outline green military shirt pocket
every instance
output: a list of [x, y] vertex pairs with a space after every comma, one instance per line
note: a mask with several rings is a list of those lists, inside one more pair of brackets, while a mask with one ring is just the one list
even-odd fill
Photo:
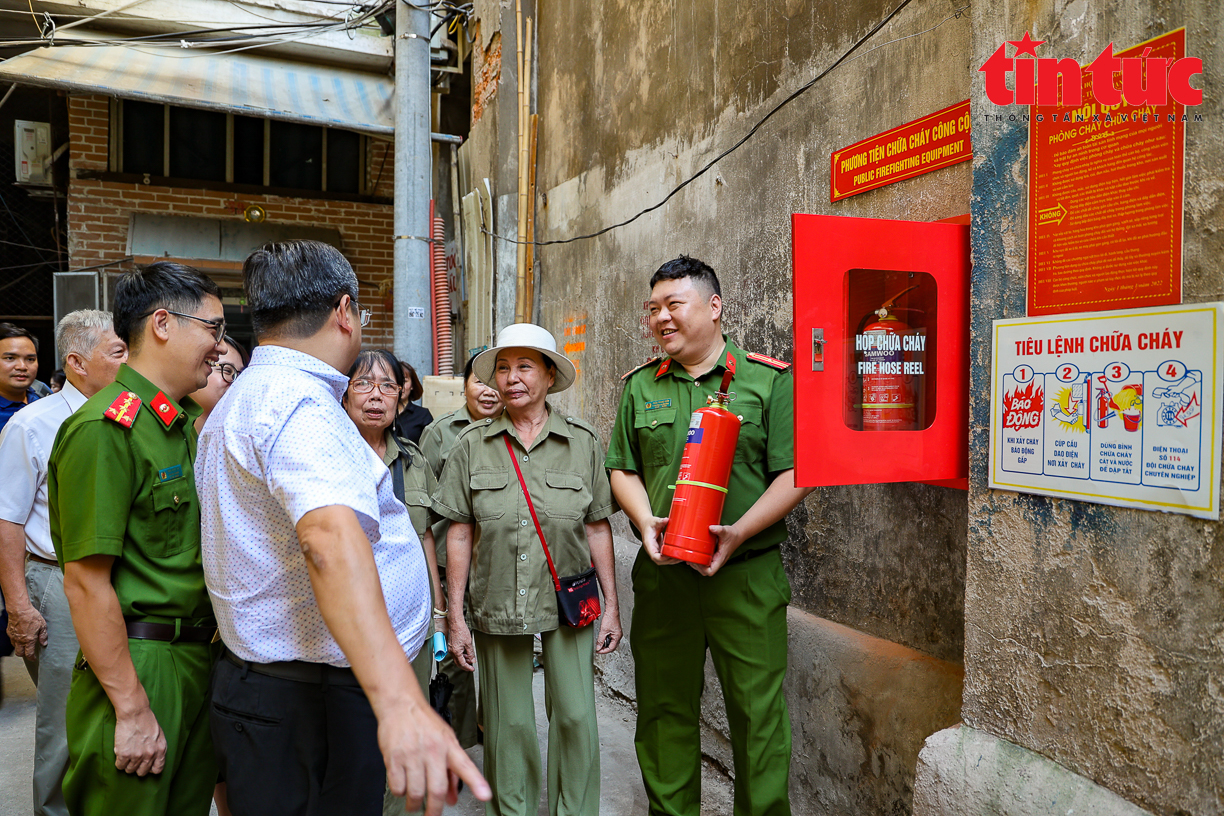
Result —
[[473, 516], [477, 522], [486, 522], [498, 519], [514, 506], [515, 499], [506, 489], [510, 481], [508, 473], [504, 470], [485, 470], [471, 472], [469, 479]]
[[548, 488], [545, 513], [551, 518], [579, 520], [585, 517], [591, 502], [591, 493], [581, 473], [548, 469], [545, 474], [545, 481]]
[[143, 550], [151, 557], [168, 557], [179, 553], [191, 547], [197, 539], [194, 535], [185, 535], [188, 526], [185, 522], [196, 496], [193, 482], [185, 476], [167, 481], [153, 483], [151, 490], [153, 512], [151, 538], [143, 542]]
[[732, 401], [731, 406], [731, 411], [741, 418], [741, 426], [734, 458], [734, 463], [758, 463], [764, 460], [766, 433], [763, 424], [763, 413], [761, 407], [756, 405], [746, 405], [738, 406]]
[[638, 438], [645, 466], [666, 466], [673, 458], [677, 433], [681, 433], [680, 439], [684, 439], [684, 433], [674, 428], [677, 412], [675, 407], [635, 411], [634, 425]]

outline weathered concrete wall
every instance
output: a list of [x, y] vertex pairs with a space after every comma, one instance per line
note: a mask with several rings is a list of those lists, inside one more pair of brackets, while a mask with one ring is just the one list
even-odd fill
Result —
[[[580, 370], [578, 384], [555, 403], [610, 431], [620, 390], [619, 376], [654, 353], [642, 320], [649, 275], [659, 264], [683, 252], [710, 262], [723, 280], [727, 331], [749, 349], [791, 360], [790, 213], [798, 212], [935, 220], [968, 212], [971, 172], [967, 163], [830, 205], [828, 160], [832, 151], [967, 98], [969, 91], [969, 22], [950, 0], [913, 3], [846, 64], [771, 119], [755, 138], [657, 211], [598, 238], [537, 248], [539, 321], [554, 332]], [[835, 60], [896, 6], [886, 0], [855, 4], [786, 0], [764, 7], [725, 0], [640, 3], [539, 0], [537, 17], [539, 141], [537, 239], [566, 239], [628, 218], [666, 193], [735, 141], [776, 104]], [[795, 812], [859, 814], [908, 811], [917, 750], [928, 733], [956, 722], [960, 702], [966, 493], [916, 484], [819, 489], [791, 516], [784, 556], [795, 591], [789, 694], [795, 731]], [[498, 233], [514, 234], [516, 86], [513, 3], [480, 0], [473, 64], [475, 117], [466, 153], [470, 179], [492, 178]], [[717, 686], [711, 677], [704, 748], [712, 763], [730, 765]], [[607, 688], [632, 699], [632, 663], [624, 651], [601, 665]], [[614, 521], [623, 595], [629, 596], [628, 566], [637, 548], [622, 517]], [[513, 268], [513, 246], [498, 243], [498, 278]], [[896, 695], [900, 688], [923, 710], [911, 711]], [[837, 623], [859, 632], [834, 636]], [[502, 305], [496, 323], [509, 322]], [[501, 281], [494, 296], [504, 305]]]
[[[710, 262], [723, 280], [727, 330], [746, 348], [791, 359], [790, 213], [803, 212], [933, 220], [966, 212], [971, 174], [968, 163], [829, 205], [829, 156], [834, 150], [968, 97], [968, 19], [950, 19], [936, 31], [895, 42], [844, 66], [775, 116], [755, 138], [654, 213], [598, 238], [539, 249], [542, 322], [560, 336], [568, 326], [583, 325], [583, 348], [574, 352], [583, 374], [563, 403], [607, 431], [612, 425], [622, 373], [652, 355], [652, 341], [641, 322], [649, 275], [662, 262], [684, 252]], [[538, 238], [545, 241], [587, 233], [632, 216], [730, 145], [787, 94], [825, 68], [890, 11], [893, 4], [781, 3], [766, 13], [758, 6], [732, 2], [592, 3], [568, 0], [540, 3], [538, 73], [540, 126]], [[791, 520], [792, 540], [785, 553], [799, 608], [945, 659], [960, 660], [963, 642], [961, 596], [966, 494], [919, 484], [820, 489]], [[914, 4], [872, 39], [873, 46], [929, 28], [953, 13], [954, 3]], [[931, 66], [922, 84], [909, 81], [915, 66]]]
[[[791, 802], [795, 814], [893, 814], [909, 812], [913, 775], [923, 737], [959, 720], [963, 667], [793, 608], [789, 611], [789, 669], [786, 686], [793, 731]], [[711, 665], [707, 664], [703, 717], [702, 749], [706, 760], [707, 784], [703, 786], [703, 813], [730, 813], [723, 787], [708, 783], [713, 772], [731, 773], [732, 759], [720, 686]], [[597, 676], [605, 691], [633, 703], [633, 664], [628, 652], [632, 631], [617, 653], [597, 660]], [[618, 537], [618, 584], [629, 587], [629, 568], [638, 548], [635, 542]], [[634, 606], [631, 592], [622, 593], [622, 618], [627, 624]]]
[[943, 816], [1037, 816], [1041, 814], [1091, 814], [1095, 816], [1150, 816], [1149, 812], [1038, 754], [975, 729], [959, 726], [936, 733], [927, 739], [919, 757], [918, 774], [914, 797], [915, 812]]
[[[1224, 813], [1224, 594], [1220, 580], [1224, 567], [1220, 524], [1176, 516], [987, 490], [991, 320], [1025, 314], [1027, 127], [1018, 123], [982, 119], [982, 113], [1009, 113], [990, 104], [979, 81], [973, 85], [974, 140], [971, 439], [964, 718], [966, 724], [1042, 754], [1157, 814]], [[1203, 123], [1187, 125], [1184, 298], [1187, 302], [1219, 300], [1224, 289], [1224, 187], [1220, 181], [1224, 142], [1219, 65], [1224, 64], [1224, 6], [1205, 2], [1042, 0], [1030, 3], [973, 5], [973, 66], [978, 66], [1005, 40], [1018, 38], [1026, 29], [1047, 42], [1038, 54], [1090, 61], [1112, 40], [1120, 50], [1185, 24], [1188, 53], [1205, 61]]]

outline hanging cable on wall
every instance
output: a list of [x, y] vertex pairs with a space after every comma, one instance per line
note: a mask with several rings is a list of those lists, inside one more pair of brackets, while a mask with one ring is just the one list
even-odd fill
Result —
[[[631, 217], [593, 232], [568, 238], [539, 241], [529, 241], [519, 240], [494, 233], [481, 225], [482, 232], [506, 243], [544, 246], [571, 243], [597, 237], [630, 224], [647, 214], [661, 208], [683, 189], [705, 174], [723, 159], [735, 152], [746, 143], [776, 114], [815, 85], [838, 67], [851, 60], [851, 55], [869, 40], [907, 6], [913, 0], [904, 0], [897, 7], [825, 69], [776, 105], [754, 124], [743, 137], [709, 161], [696, 172], [677, 185], [657, 203], [642, 210]], [[960, 18], [970, 6], [966, 5], [959, 8], [930, 28], [883, 43], [853, 58], [856, 59], [882, 47], [932, 31], [950, 20]]]

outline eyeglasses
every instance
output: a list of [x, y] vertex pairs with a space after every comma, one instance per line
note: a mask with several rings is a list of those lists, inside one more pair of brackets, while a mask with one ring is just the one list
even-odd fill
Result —
[[226, 383], [233, 383], [242, 370], [229, 363], [212, 363], [212, 368], [218, 372]]
[[354, 393], [363, 394], [370, 393], [377, 387], [380, 392], [384, 395], [391, 396], [397, 395], [402, 390], [400, 386], [393, 382], [386, 382], [376, 383], [372, 381], [364, 379], [357, 379], [350, 382], [349, 387]]
[[[165, 310], [170, 314], [182, 318], [193, 320], [204, 324], [210, 327], [214, 336], [215, 343], [221, 343], [225, 335], [226, 323], [224, 318], [217, 320], [207, 319], [167, 309]], [[142, 319], [153, 314], [156, 310], [139, 315], [137, 319]]]
[[[368, 325], [372, 315], [372, 310], [363, 308], [356, 300], [350, 297], [352, 306], [358, 311], [360, 326], [364, 328]], [[333, 308], [338, 307], [343, 296], [333, 305]]]

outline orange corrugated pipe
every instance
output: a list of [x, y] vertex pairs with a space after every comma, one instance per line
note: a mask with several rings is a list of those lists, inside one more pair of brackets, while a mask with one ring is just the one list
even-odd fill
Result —
[[453, 372], [453, 347], [445, 248], [445, 225], [442, 217], [434, 216], [432, 228], [432, 241], [431, 268], [434, 314], [434, 341], [435, 375], [451, 376]]

